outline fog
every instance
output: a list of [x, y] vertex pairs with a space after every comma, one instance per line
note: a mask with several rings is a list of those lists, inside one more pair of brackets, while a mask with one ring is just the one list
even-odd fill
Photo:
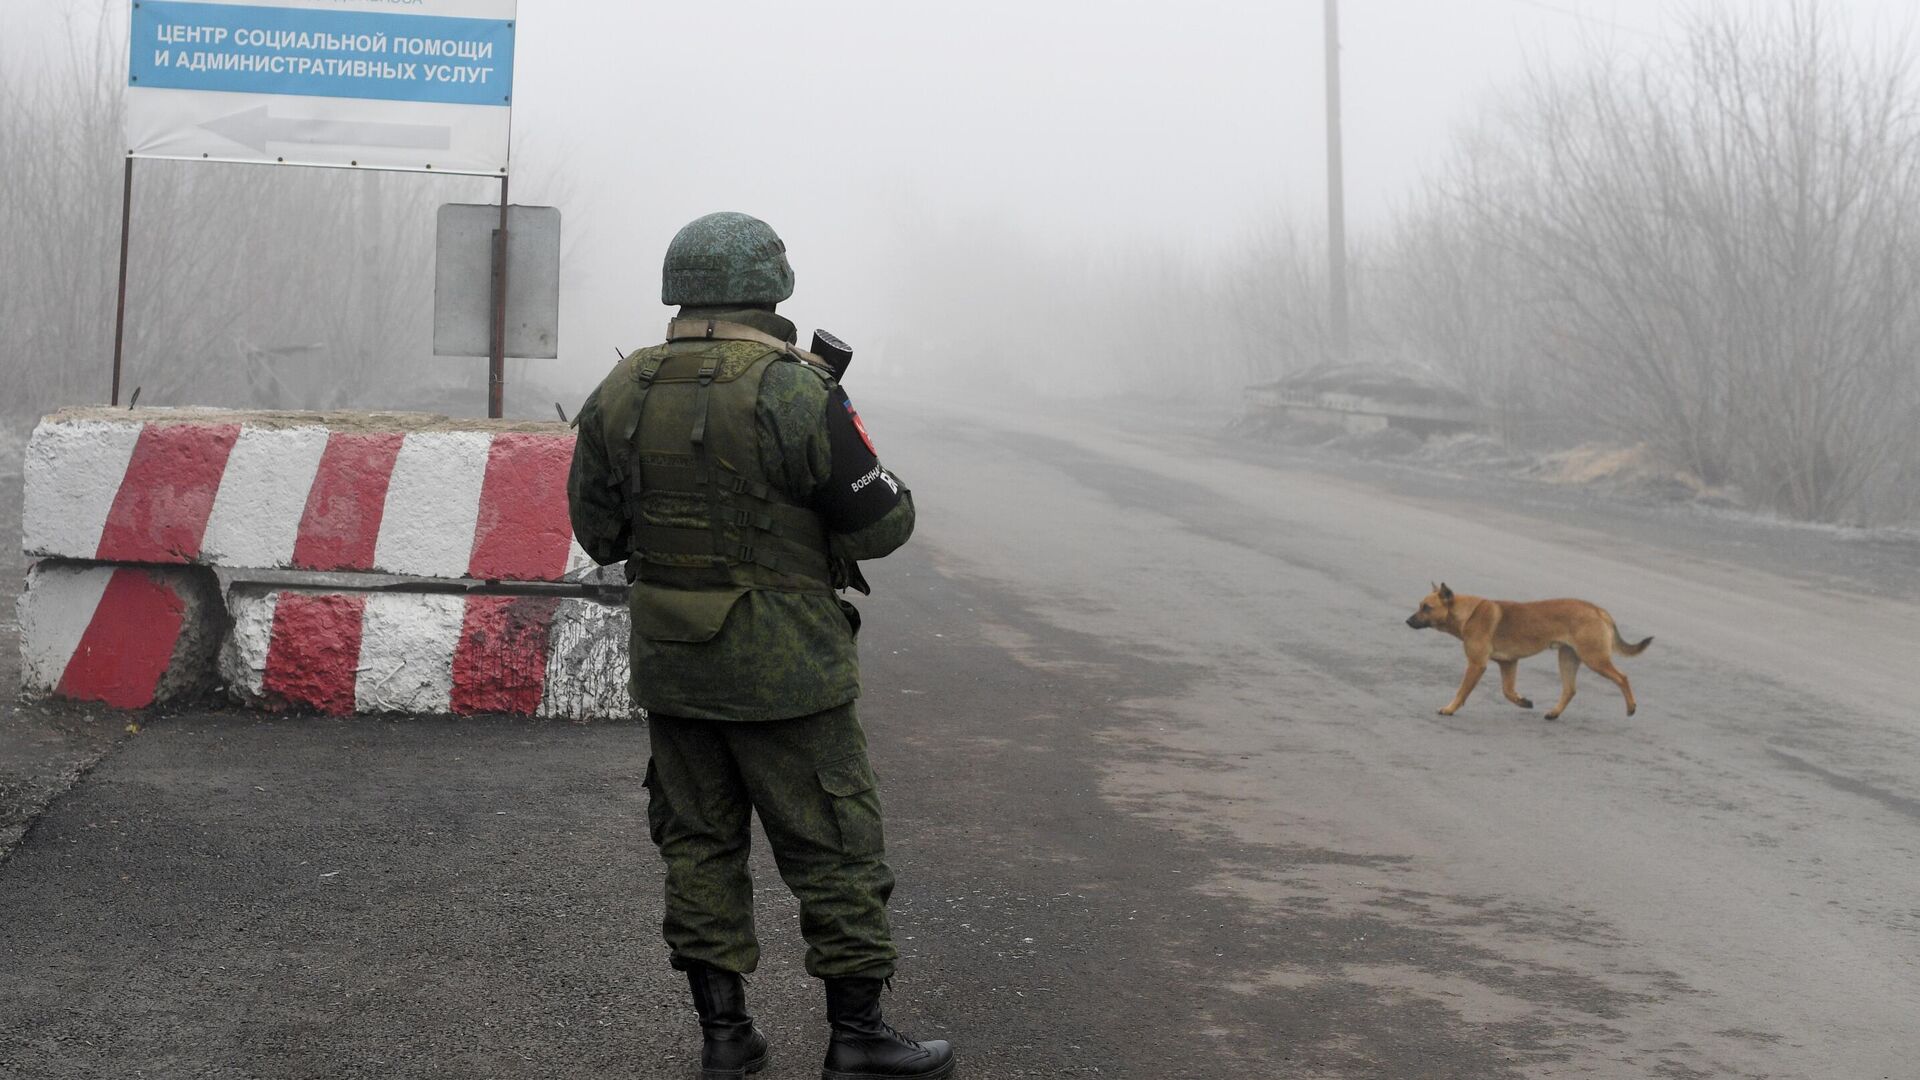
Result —
[[[855, 831], [790, 860], [761, 842], [715, 850], [711, 868], [751, 859], [760, 947], [728, 940], [775, 1051], [765, 1077], [819, 1075], [819, 973], [870, 918], [825, 895], [830, 853], [885, 872], [901, 963], [887, 1022], [955, 1045], [963, 1077], [1261, 1075], [1384, 1080], [1912, 1076], [1920, 992], [1920, 677], [1920, 8], [1911, 0], [1340, 0], [1349, 341], [1334, 331], [1321, 0], [519, 2], [510, 195], [563, 212], [558, 359], [508, 359], [507, 417], [571, 415], [621, 352], [661, 340], [661, 256], [682, 224], [719, 209], [758, 214], [785, 236], [799, 285], [781, 312], [856, 347], [846, 385], [877, 454], [849, 490], [894, 508], [827, 546], [862, 553], [857, 687], [836, 613], [717, 585], [678, 605], [600, 565], [612, 513], [565, 520], [566, 434], [378, 416], [154, 424], [160, 406], [486, 413], [486, 360], [432, 355], [436, 208], [500, 198], [495, 178], [149, 159], [135, 162], [123, 407], [41, 416], [109, 398], [126, 137], [128, 0], [0, 0], [0, 527], [22, 601], [1, 615], [0, 775], [0, 1075], [680, 1076], [696, 1071], [696, 1014], [652, 933], [667, 916], [649, 837], [678, 838], [679, 794], [648, 754], [660, 734], [707, 761], [648, 683], [719, 648], [679, 639], [753, 640], [766, 670], [727, 689], [771, 739], [728, 732], [726, 753], [813, 752], [777, 785]], [[775, 504], [834, 501], [815, 451], [737, 483], [724, 560], [799, 589], [814, 535]], [[642, 556], [692, 551], [677, 528], [638, 531]], [[666, 490], [656, 519], [685, 526], [692, 502]], [[525, 545], [531, 573], [505, 573], [492, 552]], [[410, 0], [292, 0], [368, 11]]]
[[[1325, 324], [1325, 157], [1320, 3], [975, 4], [942, 13], [878, 2], [791, 6], [757, 1], [730, 5], [523, 5], [518, 36], [512, 194], [514, 202], [558, 205], [565, 216], [560, 359], [512, 363], [509, 412], [532, 416], [578, 401], [619, 350], [651, 342], [667, 310], [657, 304], [659, 254], [681, 223], [718, 208], [748, 210], [786, 237], [800, 281], [787, 313], [855, 342], [866, 378], [966, 384], [1076, 397], [1142, 393], [1230, 408], [1246, 386], [1334, 360]], [[1625, 310], [1579, 332], [1585, 358], [1557, 355], [1569, 334], [1566, 308], [1605, 282], [1567, 278], [1556, 295], [1523, 295], [1493, 267], [1535, 285], [1554, 209], [1501, 218], [1517, 185], [1548, 193], [1555, 168], [1542, 123], [1561, 96], [1611, 71], [1609, 94], [1628, 94], [1642, 75], [1683, 68], [1720, 27], [1732, 56], [1756, 55], [1795, 11], [1818, 31], [1777, 44], [1775, 59], [1895, 83], [1897, 105], [1916, 102], [1902, 51], [1912, 14], [1896, 0], [1801, 6], [1562, 0], [1348, 1], [1342, 11], [1345, 158], [1357, 360], [1408, 368], [1461, 387], [1506, 418], [1503, 440], [1579, 418], [1633, 440], [1686, 423], [1727, 429], [1775, 421], [1683, 401], [1664, 376], [1606, 402], [1634, 348], [1669, 355], [1669, 341], [1599, 341], [1641, 315]], [[496, 199], [490, 180], [143, 161], [136, 181], [127, 378], [156, 403], [459, 407], [481, 398], [483, 363], [430, 355], [431, 220], [436, 203]], [[124, 4], [10, 0], [0, 11], [0, 229], [9, 251], [4, 358], [10, 424], [66, 402], [105, 396], [120, 174], [116, 145]], [[1912, 419], [1908, 312], [1845, 300], [1837, 306], [1902, 328], [1847, 371], [1879, 372], [1841, 397], [1886, 407], [1857, 428], [1875, 448], [1833, 495], [1756, 495], [1759, 509], [1828, 520], [1902, 521], [1914, 508], [1884, 491], [1905, 484], [1913, 449], [1881, 436]], [[1776, 468], [1731, 445], [1706, 452], [1692, 430], [1660, 449], [1713, 484]], [[1684, 78], [1638, 114], [1654, 123], [1691, 100]], [[1898, 118], [1878, 134], [1897, 157], [1912, 123]], [[1720, 225], [1758, 233], [1744, 203]], [[1594, 131], [1621, 130], [1621, 115], [1590, 114]], [[1902, 238], [1883, 254], [1904, 266], [1915, 254]], [[1875, 233], [1850, 220], [1834, 236]]]

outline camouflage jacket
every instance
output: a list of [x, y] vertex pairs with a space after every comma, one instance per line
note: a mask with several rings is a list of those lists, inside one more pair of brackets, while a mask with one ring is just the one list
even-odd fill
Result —
[[[633, 699], [638, 706], [665, 715], [724, 720], [772, 720], [806, 715], [844, 704], [860, 694], [855, 634], [858, 613], [832, 593], [751, 589], [734, 604], [715, 638], [698, 642], [655, 640], [639, 630], [650, 587], [638, 582], [629, 589], [636, 617], [631, 646]], [[808, 364], [780, 361], [768, 367], [758, 390], [754, 419], [762, 471], [790, 500], [819, 512], [834, 560], [848, 563], [882, 557], [907, 542], [916, 519], [911, 494], [876, 458], [857, 415], [832, 377]], [[626, 443], [639, 397], [636, 370], [655, 349], [638, 349], [612, 371], [581, 407], [568, 489], [571, 524], [584, 550], [602, 565], [625, 560], [632, 550], [632, 516], [624, 490], [630, 455]], [[784, 340], [794, 340], [793, 323], [769, 311], [686, 309], [680, 314], [742, 324]]]

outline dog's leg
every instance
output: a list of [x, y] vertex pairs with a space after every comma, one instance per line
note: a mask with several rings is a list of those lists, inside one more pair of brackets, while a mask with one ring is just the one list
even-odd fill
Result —
[[1524, 709], [1532, 709], [1534, 706], [1532, 701], [1518, 694], [1516, 684], [1517, 660], [1502, 660], [1498, 662], [1501, 672], [1503, 695], [1512, 703]]
[[1486, 661], [1482, 659], [1469, 659], [1467, 668], [1460, 686], [1452, 702], [1438, 711], [1440, 715], [1451, 716], [1463, 705], [1477, 684], [1486, 668]]
[[1575, 650], [1567, 645], [1558, 646], [1558, 660], [1562, 686], [1562, 695], [1555, 707], [1544, 715], [1547, 720], [1556, 720], [1561, 716], [1575, 695], [1575, 684], [1581, 660]]
[[1609, 656], [1603, 653], [1597, 656], [1583, 657], [1588, 666], [1620, 688], [1625, 700], [1627, 715], [1630, 717], [1636, 714], [1637, 706], [1628, 677], [1616, 667]]

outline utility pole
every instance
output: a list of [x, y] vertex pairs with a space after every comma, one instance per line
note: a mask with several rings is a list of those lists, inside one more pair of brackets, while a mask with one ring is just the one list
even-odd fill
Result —
[[1330, 319], [1331, 342], [1335, 359], [1343, 363], [1350, 358], [1349, 302], [1344, 211], [1344, 191], [1340, 91], [1338, 0], [1324, 0], [1325, 63], [1326, 81]]

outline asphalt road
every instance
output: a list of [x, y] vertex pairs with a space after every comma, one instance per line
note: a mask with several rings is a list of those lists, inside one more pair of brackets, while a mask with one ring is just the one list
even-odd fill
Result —
[[[1913, 1077], [1920, 1074], [1920, 654], [1911, 548], [1868, 551], [1844, 535], [1624, 512], [1409, 474], [1330, 471], [1117, 414], [979, 407], [880, 394], [860, 401], [884, 456], [915, 488], [922, 524], [913, 546], [869, 570], [863, 711], [885, 787], [904, 963], [888, 1010], [902, 1027], [956, 1041], [967, 1077]], [[420, 720], [318, 721], [196, 712], [148, 718], [39, 818], [0, 873], [0, 1076], [466, 1077], [691, 1075], [691, 1016], [655, 942], [659, 872], [644, 838], [642, 727]], [[1628, 720], [1613, 689], [1591, 675], [1560, 722], [1505, 704], [1490, 681], [1456, 717], [1437, 717], [1461, 672], [1458, 644], [1402, 625], [1431, 578], [1491, 596], [1579, 595], [1602, 603], [1653, 649], [1627, 663], [1642, 709]], [[761, 855], [766, 956], [751, 993], [777, 1045], [773, 1078], [817, 1075], [821, 1008], [800, 964], [794, 910]], [[1550, 701], [1555, 667], [1545, 658], [1522, 665], [1521, 691]]]

